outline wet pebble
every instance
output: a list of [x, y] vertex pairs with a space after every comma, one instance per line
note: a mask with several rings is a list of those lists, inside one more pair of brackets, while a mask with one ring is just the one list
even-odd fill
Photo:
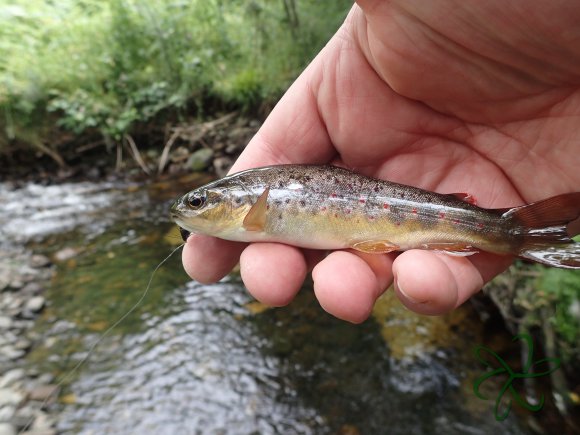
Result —
[[26, 351], [27, 350], [31, 347], [31, 343], [28, 339], [24, 338], [20, 338], [13, 344], [14, 348], [18, 350], [22, 350]]
[[0, 350], [0, 361], [4, 360], [5, 361], [11, 361], [16, 360], [24, 356], [26, 352], [22, 350], [17, 349], [12, 346], [3, 346]]
[[24, 286], [20, 291], [28, 295], [35, 295], [43, 292], [44, 291], [44, 287], [40, 284], [36, 282], [30, 282]]
[[12, 386], [24, 378], [25, 374], [24, 370], [21, 368], [15, 368], [10, 370], [9, 370], [3, 374], [0, 378], [0, 388], [4, 388]]
[[32, 311], [30, 312], [36, 313], [40, 311], [44, 306], [46, 301], [44, 297], [42, 296], [35, 296], [27, 301], [25, 305], [25, 310]]
[[33, 254], [30, 259], [30, 263], [31, 267], [37, 268], [46, 267], [50, 265], [51, 263], [50, 259], [47, 256], [39, 254]]
[[17, 434], [16, 429], [14, 426], [8, 423], [0, 423], [0, 435], [15, 435]]
[[16, 413], [16, 406], [10, 405], [5, 405], [7, 406], [0, 407], [0, 423], [5, 423], [10, 422], [15, 415]]
[[[17, 317], [20, 313], [23, 302], [23, 298], [18, 295], [9, 293], [3, 295], [4, 297], [0, 299], [0, 307], [4, 313], [12, 317]], [[0, 328], [2, 327], [0, 324]]]
[[9, 316], [0, 315], [0, 330], [5, 329], [9, 329], [12, 327], [13, 323], [12, 318], [8, 317]]
[[47, 385], [40, 385], [32, 389], [29, 393], [28, 398], [31, 400], [43, 402], [50, 399], [55, 399], [59, 388], [57, 385], [49, 384]]
[[73, 258], [77, 256], [80, 250], [72, 247], [67, 247], [62, 249], [61, 249], [54, 254], [53, 257], [54, 261], [59, 262], [64, 262]]
[[25, 398], [23, 394], [10, 388], [2, 388], [0, 391], [0, 407], [9, 406], [14, 406], [18, 407], [24, 400]]
[[52, 427], [54, 423], [44, 415], [40, 404], [50, 393], [55, 391], [55, 387], [51, 385], [52, 375], [47, 378], [40, 376], [35, 377], [21, 368], [23, 358], [32, 346], [34, 319], [46, 304], [45, 298], [40, 295], [44, 290], [44, 283], [49, 282], [52, 272], [50, 259], [46, 256], [22, 251], [8, 252], [1, 250], [0, 256], [0, 435], [15, 434], [25, 429], [31, 422], [35, 422], [32, 428], [22, 433], [51, 435], [56, 433]]

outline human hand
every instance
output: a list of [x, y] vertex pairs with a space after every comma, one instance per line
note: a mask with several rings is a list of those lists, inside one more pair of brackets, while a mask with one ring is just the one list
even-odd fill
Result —
[[[287, 92], [232, 168], [232, 172], [259, 166], [289, 163], [333, 163], [369, 175], [442, 193], [467, 192], [475, 196], [480, 206], [490, 208], [509, 207], [580, 189], [580, 27], [580, 10], [573, 1], [474, 1], [440, 0], [431, 2], [360, 0], [335, 36]], [[311, 268], [316, 296], [324, 309], [342, 319], [357, 323], [367, 318], [377, 297], [394, 281], [398, 296], [409, 309], [424, 314], [442, 314], [460, 305], [511, 263], [511, 258], [482, 253], [467, 257], [454, 257], [431, 251], [412, 250], [399, 254], [372, 255], [351, 251], [336, 251], [329, 254], [273, 243], [241, 244], [193, 234], [182, 251], [184, 266], [191, 277], [205, 283], [219, 280], [240, 260], [242, 278], [250, 292], [265, 304], [278, 306], [290, 303]]]

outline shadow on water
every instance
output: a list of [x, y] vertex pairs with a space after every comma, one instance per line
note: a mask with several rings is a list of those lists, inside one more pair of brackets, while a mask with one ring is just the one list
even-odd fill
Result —
[[[444, 318], [424, 318], [405, 311], [389, 293], [378, 303], [372, 319], [359, 326], [336, 320], [322, 311], [308, 285], [288, 308], [270, 309], [251, 299], [235, 274], [212, 286], [188, 281], [177, 254], [160, 269], [143, 304], [98, 346], [87, 363], [67, 382], [58, 404], [58, 429], [66, 433], [99, 434], [155, 433], [312, 434], [419, 434], [444, 433], [449, 434], [528, 433], [513, 415], [504, 422], [495, 422], [490, 404], [475, 398], [471, 389], [473, 379], [483, 371], [472, 355], [473, 345], [483, 338], [475, 313], [465, 307]], [[127, 311], [139, 299], [155, 266], [179, 243], [179, 235], [166, 217], [169, 202], [161, 195], [148, 195], [142, 206], [116, 210], [117, 216], [106, 229], [88, 238], [86, 228], [47, 238], [39, 247], [49, 251], [66, 245], [73, 254], [60, 262], [48, 296], [49, 306], [38, 323], [39, 345], [29, 354], [29, 362], [40, 370], [62, 374], [75, 365], [104, 330]]]

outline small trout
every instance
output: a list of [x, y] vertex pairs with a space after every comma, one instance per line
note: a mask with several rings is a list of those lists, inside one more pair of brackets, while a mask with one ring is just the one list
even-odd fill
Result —
[[580, 218], [580, 192], [564, 194], [531, 204], [508, 209], [484, 209], [472, 204], [466, 194], [439, 194], [408, 186], [368, 177], [335, 166], [281, 165], [246, 170], [213, 182], [192, 191], [177, 200], [171, 208], [171, 216], [181, 229], [185, 241], [190, 232], [209, 235], [228, 240], [246, 242], [278, 242], [305, 248], [332, 250], [350, 248], [369, 253], [383, 253], [413, 249], [432, 249], [455, 255], [470, 255], [479, 251], [516, 256], [556, 267], [580, 269], [580, 244], [573, 241], [572, 222]]

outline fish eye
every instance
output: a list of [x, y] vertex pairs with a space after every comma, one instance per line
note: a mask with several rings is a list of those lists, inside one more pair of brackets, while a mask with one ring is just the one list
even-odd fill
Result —
[[188, 205], [193, 209], [197, 209], [201, 207], [205, 204], [206, 200], [206, 199], [205, 195], [201, 194], [203, 195], [195, 194], [197, 195], [190, 196], [187, 201]]

